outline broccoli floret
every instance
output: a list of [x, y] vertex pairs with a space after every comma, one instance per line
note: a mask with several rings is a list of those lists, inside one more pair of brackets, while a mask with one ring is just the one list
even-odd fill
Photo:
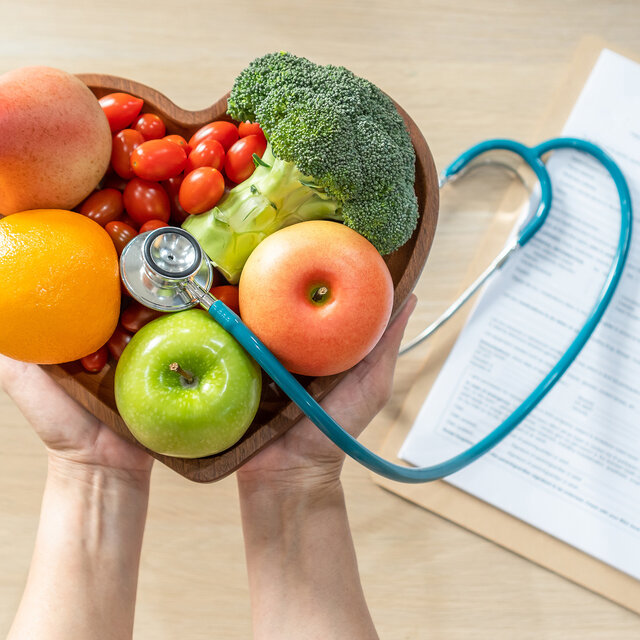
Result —
[[236, 187], [209, 213], [189, 218], [184, 226], [198, 238], [213, 261], [232, 282], [236, 281], [248, 255], [265, 236], [286, 225], [308, 219], [339, 219], [370, 240], [382, 254], [391, 253], [409, 239], [417, 223], [418, 209], [414, 188], [415, 154], [406, 126], [390, 98], [370, 82], [341, 67], [330, 65], [322, 66], [288, 53], [274, 53], [257, 58], [237, 77], [228, 100], [228, 115], [237, 120], [259, 122], [270, 144], [263, 160], [268, 166], [259, 166], [249, 179]]

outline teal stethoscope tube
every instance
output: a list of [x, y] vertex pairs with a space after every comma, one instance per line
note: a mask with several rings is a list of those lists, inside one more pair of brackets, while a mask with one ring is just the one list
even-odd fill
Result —
[[239, 317], [217, 299], [211, 306], [208, 313], [242, 344], [266, 372], [321, 431], [348, 455], [376, 473], [393, 480], [410, 483], [421, 483], [441, 478], [458, 471], [488, 452], [507, 436], [534, 408], [558, 381], [583, 348], [602, 317], [620, 280], [628, 253], [632, 226], [632, 210], [629, 190], [625, 178], [614, 160], [599, 147], [590, 142], [575, 138], [554, 138], [531, 148], [510, 140], [499, 139], [482, 142], [463, 153], [443, 173], [445, 181], [457, 175], [476, 157], [487, 151], [499, 149], [514, 152], [523, 158], [537, 175], [541, 190], [541, 203], [534, 215], [518, 233], [517, 244], [524, 246], [544, 223], [551, 207], [552, 187], [548, 172], [541, 158], [550, 151], [561, 149], [572, 149], [589, 154], [603, 164], [613, 179], [620, 199], [621, 222], [617, 249], [604, 285], [583, 326], [563, 355], [524, 401], [498, 426], [488, 435], [465, 451], [439, 464], [422, 468], [400, 466], [384, 459], [367, 449], [341, 427], [282, 365], [254, 334], [243, 324]]

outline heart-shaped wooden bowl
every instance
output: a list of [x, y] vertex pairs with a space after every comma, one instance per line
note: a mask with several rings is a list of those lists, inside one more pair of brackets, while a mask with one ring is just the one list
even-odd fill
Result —
[[[260, 408], [252, 424], [242, 439], [230, 449], [212, 456], [196, 459], [175, 458], [150, 452], [153, 456], [185, 477], [197, 482], [211, 482], [230, 474], [256, 453], [287, 431], [302, 416], [301, 411], [264, 375]], [[394, 314], [405, 300], [418, 280], [431, 246], [436, 226], [439, 201], [437, 175], [432, 156], [425, 140], [415, 123], [401, 107], [395, 104], [407, 125], [416, 153], [416, 177], [415, 188], [419, 204], [420, 218], [418, 226], [409, 242], [385, 259], [392, 275], [395, 289]], [[188, 140], [195, 131], [206, 123], [219, 119], [231, 120], [226, 114], [227, 100], [226, 95], [209, 108], [199, 111], [186, 111], [178, 107], [161, 93], [140, 83], [117, 77], [95, 74], [83, 74], [78, 77], [86, 83], [98, 98], [113, 92], [125, 92], [142, 98], [144, 102], [143, 112], [155, 113], [162, 117], [167, 126], [167, 133], [180, 134]], [[109, 365], [99, 374], [87, 374], [77, 362], [46, 367], [47, 371], [66, 391], [99, 419], [127, 439], [136, 442], [118, 413], [114, 397], [114, 366]], [[343, 377], [345, 373], [321, 378], [299, 378], [315, 399], [321, 400]]]

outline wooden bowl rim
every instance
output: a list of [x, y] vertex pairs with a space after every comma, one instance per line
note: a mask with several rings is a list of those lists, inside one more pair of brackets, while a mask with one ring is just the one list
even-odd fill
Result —
[[[433, 241], [438, 216], [438, 180], [433, 158], [425, 139], [415, 123], [403, 108], [394, 101], [395, 106], [407, 125], [416, 154], [416, 192], [420, 182], [424, 195], [424, 201], [421, 205], [419, 222], [408, 244], [413, 242], [413, 248], [395, 288], [394, 295], [393, 318], [418, 281]], [[230, 449], [209, 457], [190, 460], [166, 456], [149, 451], [151, 455], [185, 477], [198, 482], [209, 482], [220, 479], [233, 472], [243, 463], [285, 432], [301, 417], [303, 413], [290, 401], [282, 410]], [[142, 98], [151, 110], [184, 129], [200, 126], [213, 119], [232, 119], [226, 115], [226, 104], [228, 92], [209, 107], [197, 110], [182, 109], [161, 92], [142, 83], [113, 75], [89, 73], [76, 75], [95, 93], [126, 92]], [[103, 415], [115, 414], [119, 428], [110, 424], [118, 433], [136, 442], [119, 415], [108, 405], [59, 365], [47, 367], [50, 374], [70, 393], [92, 412]], [[308, 391], [319, 401], [326, 396], [348, 372], [344, 372], [337, 375], [313, 379], [307, 386]], [[278, 421], [284, 421], [290, 425], [283, 429], [277, 429]], [[259, 435], [264, 436], [257, 447], [253, 446]], [[416, 269], [416, 257], [419, 262]]]

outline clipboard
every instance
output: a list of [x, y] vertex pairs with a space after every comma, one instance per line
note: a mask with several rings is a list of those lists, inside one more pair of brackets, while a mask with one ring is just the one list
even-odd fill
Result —
[[[441, 480], [424, 484], [402, 484], [374, 475], [373, 479], [380, 486], [515, 553], [640, 615], [640, 581], [633, 578], [499, 509]], [[455, 342], [473, 306], [472, 301], [431, 338], [426, 363], [418, 374], [405, 400], [400, 412], [379, 452], [383, 457], [398, 461], [397, 454]], [[534, 143], [557, 135], [566, 121], [602, 49], [610, 48], [601, 38], [589, 37], [581, 41], [575, 53], [562, 89], [553, 102], [535, 136], [526, 142]], [[516, 212], [499, 211], [490, 225], [471, 264], [462, 289], [472, 282], [476, 274], [498, 253], [516, 222]], [[622, 53], [627, 57], [638, 61], [638, 56]]]

